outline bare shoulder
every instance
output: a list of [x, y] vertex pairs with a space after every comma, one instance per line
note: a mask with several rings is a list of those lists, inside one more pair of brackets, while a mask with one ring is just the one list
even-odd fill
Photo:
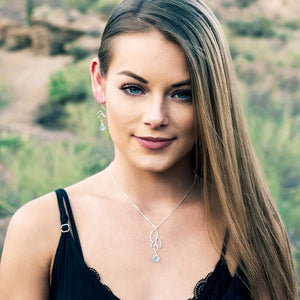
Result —
[[56, 196], [54, 192], [52, 192], [29, 202], [17, 210], [17, 211], [12, 218], [8, 228], [7, 239], [14, 238], [15, 234], [19, 234], [22, 236], [18, 238], [35, 239], [39, 238], [40, 243], [44, 241], [49, 241], [49, 235], [52, 236], [57, 230], [57, 224], [59, 227], [59, 212], [56, 199]]
[[59, 226], [59, 212], [55, 193], [50, 193], [24, 205], [13, 216], [9, 225], [2, 255], [0, 269], [0, 295], [6, 299], [47, 299], [49, 284], [50, 268], [53, 257], [55, 253], [60, 234]]

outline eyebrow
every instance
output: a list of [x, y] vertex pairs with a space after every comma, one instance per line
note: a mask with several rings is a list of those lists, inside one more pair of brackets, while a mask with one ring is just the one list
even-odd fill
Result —
[[135, 79], [145, 84], [148, 84], [148, 81], [141, 77], [129, 71], [123, 71], [116, 74], [121, 75], [126, 75]]
[[187, 80], [183, 81], [170, 85], [175, 88], [186, 85], [191, 85], [191, 84], [190, 80]]
[[[144, 78], [129, 71], [125, 70], [126, 71], [122, 71], [116, 74], [121, 75], [125, 75], [133, 78], [145, 84], [146, 84], [150, 83], [145, 79]], [[172, 84], [171, 87], [175, 88], [186, 85], [190, 85], [191, 83], [189, 79], [176, 83]]]

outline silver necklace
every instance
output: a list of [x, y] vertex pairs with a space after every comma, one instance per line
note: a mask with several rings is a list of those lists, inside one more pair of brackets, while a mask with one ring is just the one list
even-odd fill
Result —
[[192, 190], [194, 186], [195, 182], [195, 179], [194, 181], [182, 198], [173, 209], [169, 212], [167, 216], [161, 220], [161, 221], [158, 225], [154, 225], [149, 219], [129, 197], [118, 183], [112, 173], [111, 168], [111, 163], [109, 166], [109, 173], [114, 183], [123, 195], [133, 206], [153, 228], [151, 232], [150, 233], [150, 247], [153, 249], [154, 253], [153, 258], [152, 256], [152, 261], [156, 263], [160, 261], [160, 257], [157, 252], [162, 246], [162, 242], [159, 236], [158, 228], [170, 217], [184, 200], [185, 200]]

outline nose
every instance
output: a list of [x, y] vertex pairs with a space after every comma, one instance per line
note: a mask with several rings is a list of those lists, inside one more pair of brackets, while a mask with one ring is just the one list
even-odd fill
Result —
[[148, 126], [149, 126], [154, 129], [169, 125], [169, 119], [167, 113], [166, 103], [164, 101], [163, 97], [155, 97], [155, 98], [151, 100], [149, 98], [149, 104], [146, 108], [143, 118], [143, 123]]

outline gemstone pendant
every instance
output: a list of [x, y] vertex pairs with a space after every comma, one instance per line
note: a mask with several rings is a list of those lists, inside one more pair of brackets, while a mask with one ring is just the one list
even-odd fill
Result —
[[150, 234], [150, 239], [151, 243], [150, 246], [154, 251], [155, 254], [154, 255], [152, 258], [152, 259], [154, 263], [158, 263], [160, 260], [160, 258], [158, 254], [157, 253], [158, 250], [162, 247], [162, 243], [159, 237], [159, 233], [157, 227], [154, 227]]
[[160, 257], [156, 254], [155, 254], [152, 259], [154, 263], [158, 263], [160, 261]]
[[99, 127], [99, 130], [102, 131], [106, 130], [105, 129], [105, 126], [102, 121]]

